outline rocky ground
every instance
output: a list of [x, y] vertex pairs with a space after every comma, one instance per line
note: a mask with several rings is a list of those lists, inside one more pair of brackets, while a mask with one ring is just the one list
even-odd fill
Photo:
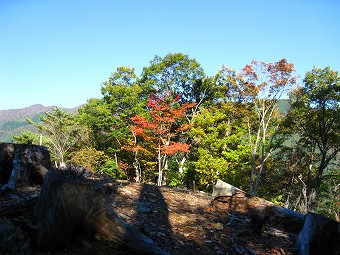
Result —
[[[250, 215], [238, 213], [228, 209], [228, 204], [220, 202], [211, 203], [213, 199], [209, 194], [165, 187], [159, 187], [151, 185], [132, 183], [121, 183], [117, 188], [117, 192], [109, 194], [114, 209], [122, 219], [142, 232], [170, 254], [291, 254], [295, 254], [294, 243], [297, 234], [286, 232], [272, 224], [268, 224], [259, 230], [252, 222]], [[34, 234], [33, 207], [40, 190], [27, 190], [21, 193], [9, 194], [0, 194], [0, 218], [10, 220], [13, 225], [13, 232], [6, 235], [18, 235], [11, 245], [33, 246]], [[99, 235], [94, 239], [85, 239], [76, 237], [73, 246], [54, 254], [131, 254], [129, 251], [106, 242]], [[43, 254], [33, 249], [33, 254]], [[0, 238], [6, 237], [0, 230]]]

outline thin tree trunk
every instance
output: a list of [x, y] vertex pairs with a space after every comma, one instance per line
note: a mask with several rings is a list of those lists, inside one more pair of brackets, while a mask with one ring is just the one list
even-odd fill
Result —
[[117, 154], [116, 151], [114, 155], [115, 155], [115, 161], [116, 167], [119, 171], [119, 167]]
[[160, 186], [162, 186], [162, 163], [161, 154], [160, 143], [158, 146], [158, 181], [157, 185]]
[[260, 177], [261, 177], [264, 166], [265, 161], [264, 154], [264, 143], [262, 142], [261, 159], [261, 164], [258, 174], [257, 174], [255, 183], [254, 190], [252, 194], [252, 195], [256, 195], [257, 192], [260, 179]]
[[248, 129], [249, 141], [250, 143], [252, 156], [251, 161], [251, 169], [250, 184], [249, 193], [252, 194], [253, 190], [253, 184], [255, 173], [255, 161], [257, 152], [257, 148], [259, 140], [260, 134], [259, 135], [260, 130], [258, 130], [256, 140], [254, 144], [253, 145], [251, 134], [251, 129], [249, 121], [248, 122]]
[[326, 166], [325, 161], [326, 163], [326, 156], [325, 154], [327, 153], [322, 153], [322, 158], [320, 164], [318, 168], [318, 172], [316, 188], [316, 200], [319, 195], [320, 193], [320, 188], [323, 177], [323, 172]]
[[186, 160], [186, 156], [185, 158], [184, 156], [179, 164], [179, 173], [182, 174], [183, 174], [184, 170], [184, 164]]

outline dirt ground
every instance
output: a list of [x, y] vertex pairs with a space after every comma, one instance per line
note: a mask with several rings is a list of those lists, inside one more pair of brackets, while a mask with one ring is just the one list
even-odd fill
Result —
[[295, 254], [294, 243], [296, 236], [295, 234], [285, 232], [272, 226], [265, 226], [260, 233], [252, 227], [250, 216], [226, 210], [225, 205], [217, 206], [212, 204], [213, 199], [209, 194], [198, 192], [192, 192], [187, 190], [132, 183], [133, 184], [121, 185], [118, 189], [118, 194], [112, 197], [113, 207], [120, 217], [125, 221], [139, 229], [146, 235], [156, 242], [159, 246], [173, 254], [281, 254]]
[[[258, 254], [296, 254], [294, 247], [294, 242], [296, 238], [296, 234], [286, 232], [268, 224], [259, 231], [251, 223], [251, 216], [234, 212], [226, 209], [224, 203], [220, 206], [212, 203], [213, 198], [208, 194], [200, 192], [193, 192], [188, 190], [133, 183], [120, 183], [117, 188], [117, 192], [110, 194], [110, 200], [114, 209], [123, 220], [138, 229], [162, 248], [172, 254], [193, 254], [197, 255], [202, 254], [247, 254], [251, 255]], [[33, 210], [32, 206], [39, 193], [37, 189], [23, 194], [0, 195], [0, 218], [9, 217], [15, 226], [21, 226], [25, 236], [32, 234], [33, 216]], [[48, 254], [131, 254], [128, 250], [105, 242], [99, 236], [92, 240], [75, 239], [75, 244], [62, 252]], [[32, 254], [43, 254], [33, 249]], [[12, 203], [20, 197], [21, 203]]]

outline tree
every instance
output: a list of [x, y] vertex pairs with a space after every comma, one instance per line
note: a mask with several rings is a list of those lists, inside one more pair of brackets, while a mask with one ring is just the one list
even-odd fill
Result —
[[[79, 166], [81, 166], [92, 172], [101, 172], [101, 167], [110, 159], [101, 151], [97, 151], [95, 148], [91, 147], [84, 147], [77, 151], [73, 152], [72, 159], [71, 157], [71, 162]], [[111, 177], [115, 177], [117, 176], [113, 176]]]
[[147, 111], [146, 106], [149, 92], [148, 88], [139, 84], [138, 80], [133, 68], [121, 66], [116, 69], [110, 76], [107, 81], [103, 82], [101, 89], [102, 99], [90, 99], [86, 105], [79, 110], [79, 117], [81, 122], [91, 129], [94, 138], [96, 150], [105, 152], [111, 158], [110, 162], [114, 161], [118, 170], [120, 165], [124, 165], [122, 161], [126, 163], [133, 164], [133, 155], [124, 149], [133, 138], [130, 131], [130, 118], [137, 114], [144, 115]]
[[50, 112], [45, 112], [44, 115], [40, 115], [40, 119], [42, 123], [36, 123], [29, 119], [26, 120], [38, 129], [39, 133], [43, 134], [47, 142], [46, 146], [48, 147], [52, 155], [52, 157], [62, 165], [64, 165], [66, 160], [69, 153], [76, 148], [77, 144], [82, 143], [88, 142], [88, 135], [87, 130], [82, 127], [75, 119], [73, 114], [71, 112], [57, 108], [55, 108]]
[[315, 144], [318, 150], [319, 156], [317, 171], [316, 191], [319, 195], [324, 172], [331, 161], [339, 154], [340, 148], [340, 136], [339, 132], [340, 128], [340, 78], [337, 71], [331, 70], [329, 66], [323, 69], [315, 68], [311, 71], [306, 73], [304, 80], [304, 86], [296, 89], [292, 95], [293, 99], [292, 108], [289, 118], [294, 123], [301, 138], [306, 139]]
[[87, 103], [78, 110], [78, 114], [76, 117], [78, 122], [85, 126], [90, 130], [93, 143], [95, 148], [99, 150], [107, 152], [107, 151], [112, 144], [110, 137], [111, 127], [114, 121], [111, 112], [110, 108], [105, 104], [103, 99], [90, 98]]
[[219, 179], [223, 180], [236, 186], [241, 187], [244, 182], [244, 171], [249, 165], [249, 154], [248, 156], [249, 145], [245, 143], [243, 138], [247, 131], [247, 127], [244, 118], [246, 113], [233, 102], [221, 102], [214, 104], [209, 107], [202, 107], [200, 113], [193, 118], [192, 127], [188, 132], [193, 140], [193, 147], [190, 152], [197, 177], [200, 185], [206, 185]]
[[279, 119], [280, 115], [277, 109], [278, 102], [296, 82], [296, 78], [294, 75], [294, 64], [289, 64], [285, 58], [274, 63], [267, 63], [258, 61], [254, 61], [242, 69], [242, 74], [244, 81], [241, 91], [242, 100], [249, 103], [254, 114], [250, 116], [248, 124], [249, 140], [251, 147], [251, 163], [250, 194], [256, 194], [258, 189], [260, 178], [264, 169], [265, 163], [268, 158], [271, 154], [270, 143], [270, 139], [274, 134], [276, 129], [280, 123]]
[[175, 95], [182, 94], [180, 101], [181, 103], [188, 102], [194, 102], [199, 103], [202, 97], [203, 97], [207, 94], [203, 92], [209, 88], [207, 82], [203, 81], [205, 77], [204, 70], [196, 60], [188, 57], [190, 56], [180, 53], [173, 54], [168, 54], [163, 58], [156, 55], [152, 61], [150, 61], [150, 66], [144, 68], [141, 77], [140, 82], [150, 89], [156, 94], [162, 96], [170, 91]]
[[103, 82], [101, 90], [103, 97], [103, 103], [109, 107], [113, 116], [120, 119], [123, 121], [129, 120], [129, 118], [137, 114], [141, 114], [144, 109], [144, 113], [145, 112], [147, 101], [151, 93], [149, 87], [139, 83], [136, 75], [133, 68], [121, 66], [117, 68], [116, 72], [112, 73], [108, 80], [108, 81]]
[[158, 179], [157, 183], [159, 187], [162, 185], [164, 177], [162, 173], [168, 169], [168, 157], [179, 152], [188, 152], [191, 145], [174, 141], [174, 138], [181, 132], [188, 128], [188, 125], [181, 125], [174, 130], [175, 125], [178, 120], [186, 116], [186, 111], [195, 105], [187, 103], [180, 105], [178, 103], [180, 96], [173, 98], [171, 93], [169, 93], [163, 97], [155, 95], [151, 95], [147, 105], [150, 109], [150, 118], [149, 120], [145, 117], [137, 115], [131, 118], [133, 125], [131, 125], [131, 130], [135, 138], [134, 151], [147, 150], [147, 147], [140, 142], [137, 141], [137, 137], [142, 138], [149, 148], [156, 153], [158, 168]]

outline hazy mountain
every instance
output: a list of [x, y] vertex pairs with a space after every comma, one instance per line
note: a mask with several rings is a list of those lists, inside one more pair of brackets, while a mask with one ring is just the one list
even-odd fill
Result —
[[[39, 114], [43, 114], [45, 112], [50, 111], [57, 106], [48, 106], [46, 107], [40, 104], [36, 104], [31, 106], [20, 109], [0, 110], [0, 142], [12, 142], [13, 140], [12, 136], [20, 134], [24, 130], [28, 130], [34, 133], [36, 130], [34, 126], [29, 124], [24, 118], [29, 118], [36, 122], [40, 122]], [[286, 113], [289, 107], [289, 100], [285, 99], [279, 101], [278, 106], [282, 114]], [[76, 114], [78, 107], [69, 109], [63, 108], [68, 110]]]
[[[12, 142], [13, 140], [12, 136], [20, 134], [24, 130], [35, 131], [35, 127], [27, 122], [25, 119], [26, 118], [32, 119], [35, 123], [40, 121], [39, 114], [44, 114], [42, 113], [50, 111], [57, 106], [44, 106], [40, 104], [36, 104], [31, 106], [20, 109], [0, 110], [0, 142]], [[77, 112], [78, 107], [70, 109], [66, 109], [72, 112]], [[58, 107], [61, 108], [63, 107]], [[62, 108], [65, 109], [67, 108]]]

